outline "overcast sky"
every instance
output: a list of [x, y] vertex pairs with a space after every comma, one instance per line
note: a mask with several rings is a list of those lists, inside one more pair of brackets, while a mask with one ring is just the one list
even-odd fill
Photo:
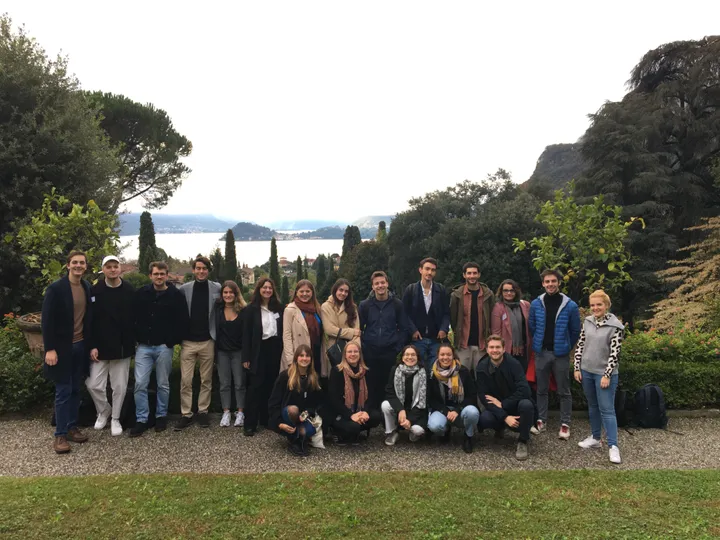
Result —
[[407, 199], [466, 179], [480, 180], [500, 166], [510, 171], [517, 183], [527, 180], [546, 144], [573, 142], [588, 128], [587, 114], [594, 112], [606, 101], [622, 98], [630, 71], [646, 51], [669, 41], [700, 38], [718, 32], [720, 2], [714, 0], [566, 2], [445, 2], [399, 1], [257, 2], [59, 1], [3, 0], [2, 8], [52, 55], [63, 51], [84, 88], [123, 94], [139, 102], [150, 102], [169, 113], [177, 130], [192, 140], [194, 151], [186, 163], [194, 170], [163, 211], [170, 213], [206, 213], [263, 223], [286, 219], [354, 219], [363, 215], [392, 214], [407, 207]]

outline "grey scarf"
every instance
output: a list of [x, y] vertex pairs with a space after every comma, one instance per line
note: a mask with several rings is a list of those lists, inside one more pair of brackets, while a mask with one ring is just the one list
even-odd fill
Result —
[[524, 334], [525, 330], [523, 322], [523, 317], [519, 302], [505, 302], [506, 308], [510, 319], [512, 335], [512, 355], [524, 354]]
[[405, 376], [408, 374], [413, 374], [413, 392], [411, 408], [426, 409], [426, 395], [427, 377], [425, 369], [422, 369], [417, 365], [409, 367], [402, 363], [397, 366], [394, 377], [394, 388], [397, 396], [401, 403], [405, 403]]

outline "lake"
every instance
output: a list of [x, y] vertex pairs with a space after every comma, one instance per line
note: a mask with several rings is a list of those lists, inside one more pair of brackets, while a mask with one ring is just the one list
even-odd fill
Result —
[[[168, 255], [178, 259], [184, 260], [193, 259], [199, 252], [207, 256], [218, 245], [224, 254], [225, 242], [220, 240], [224, 233], [156, 234], [156, 245], [165, 250]], [[342, 253], [343, 239], [308, 239], [306, 240], [283, 240], [277, 241], [278, 257], [286, 257], [289, 261], [294, 262], [298, 256], [314, 259], [320, 254]], [[270, 254], [270, 241], [237, 241], [236, 248], [238, 265], [246, 264], [251, 267], [263, 264], [269, 260]], [[138, 236], [121, 236], [120, 240], [123, 248], [121, 255], [125, 260], [137, 260], [138, 254]]]

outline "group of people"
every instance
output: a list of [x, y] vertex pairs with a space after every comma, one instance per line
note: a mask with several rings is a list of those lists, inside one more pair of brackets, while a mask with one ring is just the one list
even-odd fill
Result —
[[[412, 443], [432, 435], [449, 442], [454, 425], [463, 433], [462, 450], [471, 454], [475, 434], [490, 429], [501, 439], [507, 429], [518, 433], [516, 459], [527, 460], [529, 437], [546, 432], [549, 390], [556, 389], [561, 404], [559, 438], [569, 440], [571, 419], [570, 354], [574, 347], [574, 379], [583, 385], [588, 401], [592, 433], [578, 444], [582, 449], [602, 448], [601, 435], [605, 428], [610, 461], [620, 464], [614, 403], [624, 326], [610, 311], [610, 299], [601, 289], [590, 294], [590, 315], [581, 320], [577, 304], [560, 291], [561, 272], [550, 269], [541, 273], [544, 293], [529, 304], [515, 280], [503, 280], [495, 295], [480, 279], [480, 265], [469, 261], [462, 268], [464, 283], [450, 291], [434, 280], [439, 263], [431, 257], [419, 261], [420, 280], [408, 286], [399, 298], [390, 291], [388, 275], [378, 270], [371, 275], [372, 293], [357, 306], [349, 282], [339, 278], [322, 305], [310, 280], [298, 280], [291, 303], [284, 307], [278, 298], [276, 284], [268, 277], [260, 277], [247, 305], [236, 282], [217, 283], [209, 280], [210, 261], [199, 255], [193, 262], [194, 280], [177, 287], [168, 282], [168, 265], [160, 260], [149, 265], [150, 284], [136, 290], [121, 277], [119, 258], [109, 255], [102, 261], [103, 278], [93, 285], [82, 279], [87, 269], [86, 254], [74, 250], [67, 258], [68, 274], [46, 289], [42, 317], [46, 375], [56, 382], [54, 451], [68, 453], [71, 444], [89, 440], [77, 427], [80, 388], [84, 380], [97, 408], [96, 430], [104, 429], [109, 422], [112, 435], [122, 435], [121, 412], [134, 355], [134, 396], [136, 420], [128, 435], [137, 438], [154, 425], [155, 432], [166, 431], [173, 351], [180, 344], [181, 387], [180, 392], [181, 417], [173, 429], [181, 432], [194, 422], [208, 428], [214, 368], [216, 364], [222, 413], [220, 425], [242, 427], [245, 436], [253, 436], [262, 425], [286, 436], [291, 453], [303, 456], [329, 436], [338, 444], [356, 444], [375, 427], [384, 425], [386, 445], [395, 445], [404, 430]], [[148, 389], [153, 368], [157, 385], [155, 412], [151, 416]], [[201, 379], [195, 415], [193, 411], [193, 379], [197, 365]], [[112, 406], [107, 399], [108, 378], [112, 391]]]

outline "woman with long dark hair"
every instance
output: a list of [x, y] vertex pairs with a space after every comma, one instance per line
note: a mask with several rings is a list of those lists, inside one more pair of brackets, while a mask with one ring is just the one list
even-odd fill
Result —
[[496, 293], [497, 302], [493, 308], [491, 316], [491, 334], [502, 336], [505, 342], [505, 351], [517, 359], [521, 364], [524, 370], [527, 371], [532, 340], [528, 324], [530, 308], [530, 303], [522, 299], [522, 292], [518, 283], [511, 279], [506, 279], [500, 285]]
[[291, 363], [287, 370], [282, 371], [275, 382], [268, 406], [271, 427], [277, 432], [286, 436], [289, 443], [289, 450], [296, 455], [308, 455], [308, 440], [317, 432], [311, 421], [315, 416], [322, 400], [322, 394], [318, 375], [315, 370], [310, 347], [303, 344], [298, 347], [294, 353]]
[[353, 300], [353, 297], [349, 282], [345, 279], [339, 278], [332, 287], [330, 297], [321, 305], [321, 317], [324, 336], [322, 344], [321, 357], [321, 377], [329, 377], [332, 367], [326, 352], [337, 343], [338, 339], [346, 340], [360, 346], [360, 337], [361, 333], [357, 307]]
[[283, 319], [283, 353], [281, 365], [281, 370], [288, 369], [292, 362], [294, 353], [300, 345], [306, 345], [310, 347], [313, 354], [314, 367], [316, 372], [321, 373], [320, 359], [322, 336], [322, 322], [320, 316], [320, 306], [317, 300], [314, 285], [308, 279], [302, 279], [297, 283], [292, 301], [285, 308]]
[[243, 337], [243, 366], [249, 370], [250, 378], [246, 402], [244, 432], [247, 437], [255, 434], [258, 424], [268, 426], [268, 409], [267, 405], [273, 384], [279, 372], [282, 353], [283, 317], [283, 307], [277, 296], [275, 283], [268, 277], [262, 277], [257, 282], [250, 303], [246, 309]]
[[244, 327], [244, 310], [246, 303], [237, 284], [231, 280], [223, 282], [220, 296], [215, 306], [217, 365], [220, 386], [219, 390], [223, 411], [223, 415], [220, 423], [220, 427], [229, 427], [231, 420], [231, 387], [234, 387], [236, 406], [235, 427], [242, 427], [244, 423], [244, 410], [246, 391], [245, 371], [242, 364], [242, 347]]

